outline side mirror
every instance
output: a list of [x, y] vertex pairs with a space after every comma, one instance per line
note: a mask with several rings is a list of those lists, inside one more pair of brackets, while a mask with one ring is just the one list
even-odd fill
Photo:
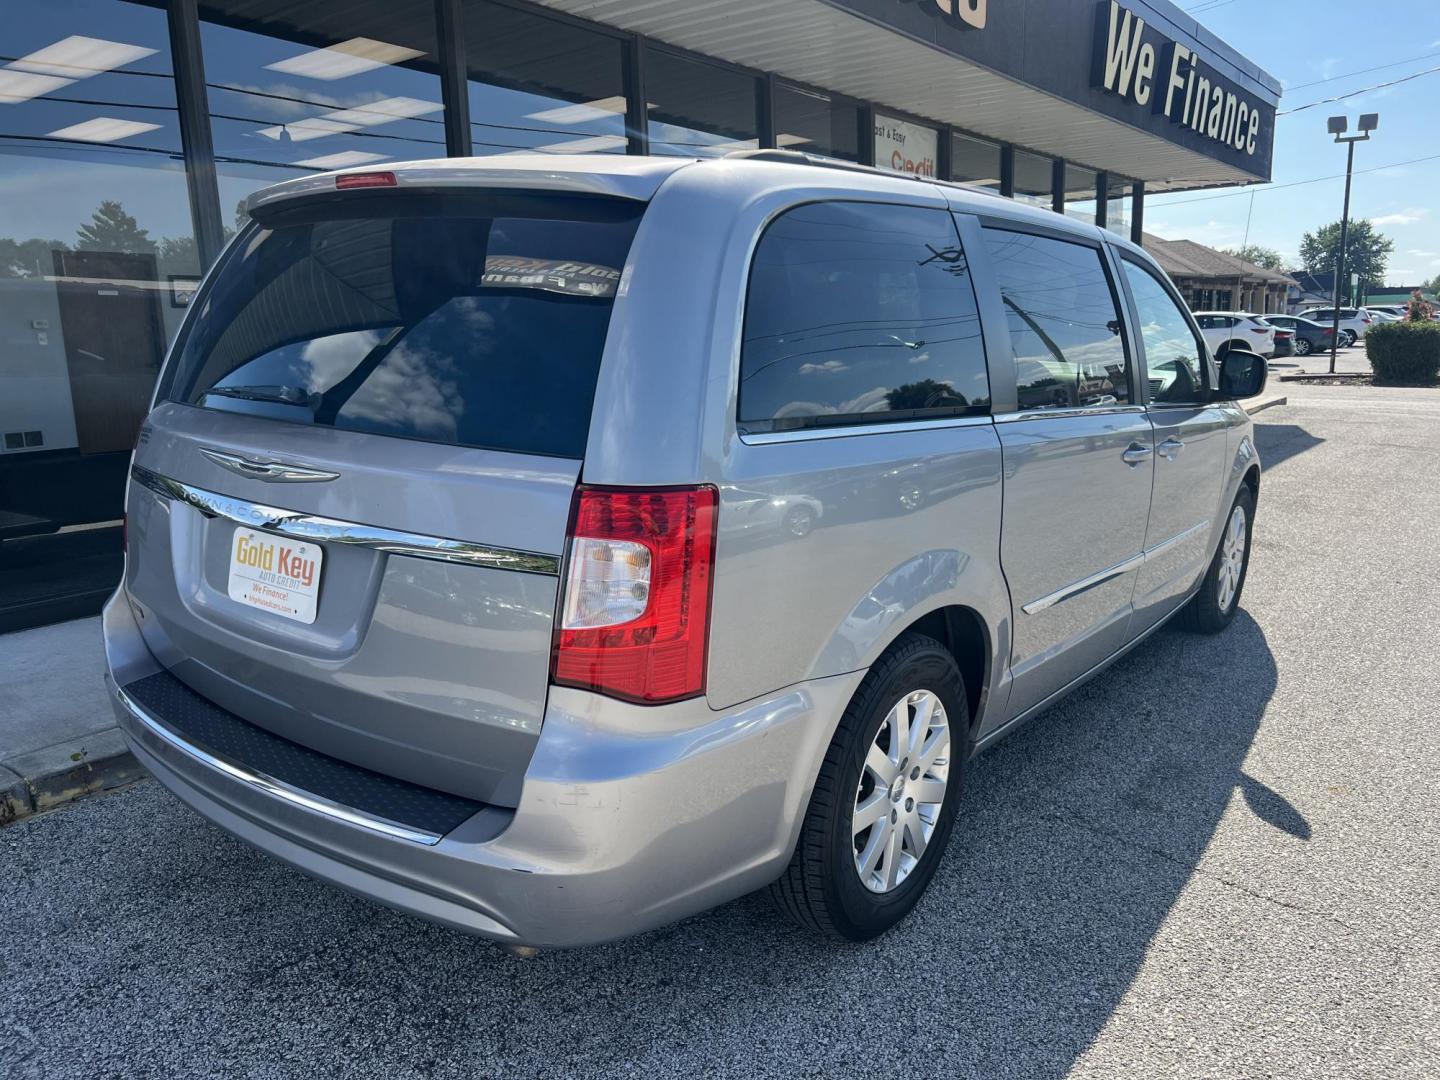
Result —
[[1254, 352], [1231, 348], [1220, 359], [1219, 396], [1226, 399], [1241, 399], [1256, 396], [1264, 390], [1268, 374], [1267, 360]]

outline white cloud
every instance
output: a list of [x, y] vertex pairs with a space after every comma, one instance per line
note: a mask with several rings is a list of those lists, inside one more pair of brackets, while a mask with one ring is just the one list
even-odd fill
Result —
[[1408, 249], [1406, 254], [1420, 258], [1432, 259], [1440, 257], [1440, 252], [1427, 251], [1419, 249]]
[[1243, 222], [1239, 224], [1212, 219], [1202, 224], [1169, 222], [1162, 220], [1153, 220], [1146, 223], [1147, 231], [1169, 240], [1189, 240], [1213, 247], [1237, 247], [1244, 241]]
[[1372, 225], [1381, 226], [1409, 225], [1417, 223], [1427, 217], [1430, 211], [1426, 208], [1411, 207], [1395, 213], [1374, 217], [1369, 219]]

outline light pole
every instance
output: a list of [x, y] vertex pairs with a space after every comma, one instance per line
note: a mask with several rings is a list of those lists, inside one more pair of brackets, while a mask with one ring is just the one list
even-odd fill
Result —
[[1328, 119], [1328, 131], [1333, 135], [1336, 142], [1347, 144], [1347, 167], [1339, 249], [1333, 289], [1334, 300], [1330, 373], [1335, 374], [1338, 349], [1341, 300], [1341, 284], [1344, 279], [1346, 251], [1348, 239], [1348, 222], [1354, 155], [1355, 142], [1369, 140], [1372, 132], [1378, 128], [1378, 113], [1361, 114], [1358, 121], [1359, 135], [1346, 135], [1348, 120], [1346, 116], [1335, 116]]

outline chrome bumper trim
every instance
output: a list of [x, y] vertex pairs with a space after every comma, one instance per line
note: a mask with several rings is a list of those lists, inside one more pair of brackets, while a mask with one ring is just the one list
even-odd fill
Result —
[[131, 479], [165, 499], [188, 504], [206, 516], [225, 518], [246, 526], [310, 541], [358, 545], [391, 554], [555, 576], [559, 575], [560, 557], [400, 531], [278, 508], [212, 492], [165, 477], [139, 465], [131, 465]]
[[441, 835], [418, 829], [369, 814], [310, 793], [252, 769], [183, 738], [170, 729], [127, 694], [123, 688], [116, 687], [115, 692], [123, 708], [150, 733], [195, 761], [270, 796], [319, 815], [390, 837], [430, 846], [440, 842]]

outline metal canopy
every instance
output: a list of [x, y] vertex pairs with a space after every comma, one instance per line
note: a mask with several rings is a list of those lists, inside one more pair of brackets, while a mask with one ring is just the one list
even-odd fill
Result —
[[[1268, 154], [1249, 169], [1221, 161], [957, 55], [939, 46], [823, 0], [733, 0], [703, 5], [684, 0], [538, 0], [543, 5], [716, 58], [892, 108], [1096, 169], [1144, 181], [1149, 193], [1264, 181], [1269, 169]], [[1088, 70], [1091, 41], [1076, 42]], [[919, 5], [897, 4], [897, 8], [919, 11]], [[992, 20], [1000, 5], [991, 2]]]

